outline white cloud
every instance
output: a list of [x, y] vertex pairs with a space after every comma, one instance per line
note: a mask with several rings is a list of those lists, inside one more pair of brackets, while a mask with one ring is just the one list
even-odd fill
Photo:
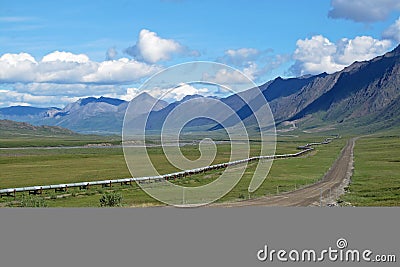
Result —
[[173, 98], [177, 100], [181, 100], [183, 98], [188, 95], [196, 95], [194, 94], [206, 95], [210, 91], [206, 88], [197, 88], [191, 85], [184, 83], [182, 83], [177, 87], [168, 92], [168, 94], [164, 97], [169, 98]]
[[109, 61], [105, 61], [97, 64], [97, 70], [94, 72], [84, 76], [82, 81], [89, 83], [105, 83], [109, 84], [120, 83], [127, 83], [135, 81], [139, 79], [153, 74], [161, 69], [160, 67], [153, 65], [149, 65], [145, 63], [125, 58], [121, 58], [121, 59]]
[[37, 63], [35, 59], [30, 54], [26, 53], [12, 54], [8, 53], [6, 54], [5, 54], [0, 57], [0, 61], [4, 61], [9, 63], [11, 65], [15, 65], [21, 62], [25, 62], [26, 61], [32, 63]]
[[259, 53], [259, 51], [257, 49], [253, 48], [241, 48], [236, 50], [230, 49], [225, 52], [225, 54], [232, 57], [248, 58], [251, 56], [260, 54]]
[[[217, 59], [217, 61], [225, 64], [234, 66], [241, 70], [241, 71], [252, 80], [256, 81], [260, 81], [264, 75], [279, 67], [290, 59], [290, 57], [286, 55], [276, 55], [270, 54], [274, 51], [271, 49], [264, 50], [260, 50], [253, 48], [240, 48], [238, 49], [230, 49], [225, 51], [223, 56]], [[242, 82], [246, 83], [248, 81], [236, 73], [228, 73], [228, 77], [232, 78], [235, 82]], [[217, 76], [217, 81], [221, 81], [225, 82], [227, 80], [223, 77], [225, 74], [223, 70]]]
[[173, 88], [154, 88], [151, 90], [145, 90], [145, 92], [158, 99], [166, 100], [167, 101], [169, 100], [173, 100], [177, 101], [182, 100], [185, 96], [189, 95], [193, 95], [197, 94], [205, 96], [213, 95], [212, 94], [209, 89], [205, 87], [201, 88], [197, 88], [197, 87], [189, 84], [183, 83], [182, 83], [177, 86]]
[[262, 69], [260, 70], [256, 62], [249, 62], [247, 66], [242, 68], [241, 70], [222, 65], [216, 69], [211, 72], [204, 72], [201, 80], [207, 83], [213, 84], [223, 91], [217, 93], [221, 96], [226, 96], [227, 93], [238, 92], [251, 88], [255, 86], [255, 80], [259, 78], [260, 73], [265, 71]]
[[68, 52], [61, 51], [56, 51], [46, 55], [42, 58], [41, 62], [58, 62], [56, 61], [63, 62], [70, 62], [83, 63], [87, 63], [89, 62], [89, 58], [87, 55], [83, 54], [75, 54]]
[[392, 44], [389, 40], [378, 40], [368, 36], [359, 36], [352, 39], [343, 38], [336, 43], [333, 43], [328, 39], [322, 35], [312, 36], [312, 39], [298, 40], [296, 44], [297, 48], [292, 56], [296, 63], [291, 68], [291, 72], [296, 75], [312, 74], [316, 74], [324, 72], [331, 73], [341, 70], [355, 61], [360, 61], [369, 60], [388, 51], [391, 48]]
[[228, 65], [232, 65], [236, 67], [241, 70], [236, 71], [229, 68], [221, 68], [214, 74], [205, 74], [204, 78], [217, 84], [225, 85], [230, 84], [245, 84], [249, 82], [249, 79], [254, 80], [258, 78], [262, 71], [259, 68], [257, 62], [263, 61], [263, 63], [270, 61], [261, 56], [268, 51], [261, 51], [257, 49], [253, 48], [240, 48], [238, 49], [229, 49], [224, 52], [224, 56], [217, 59], [217, 61], [221, 62]]
[[383, 32], [382, 37], [388, 39], [393, 40], [398, 43], [400, 43], [400, 16], [390, 27]]
[[[242, 72], [252, 80], [257, 78], [259, 73], [258, 66], [256, 62], [259, 58], [262, 52], [254, 48], [241, 48], [239, 49], [232, 49], [226, 50], [223, 57], [217, 60], [223, 63], [236, 66], [240, 68]], [[216, 74], [214, 79], [216, 83], [227, 83], [229, 78], [233, 82], [247, 82], [247, 79], [244, 79], [240, 73], [233, 71], [229, 71], [225, 69], [220, 69]]]
[[378, 40], [373, 38], [369, 36], [359, 36], [352, 39], [344, 38], [339, 41], [337, 45], [338, 49], [335, 57], [335, 61], [342, 65], [348, 65], [356, 61], [362, 61], [369, 60], [388, 51], [392, 44], [389, 40]]
[[332, 8], [329, 12], [328, 16], [332, 18], [342, 18], [352, 20], [358, 22], [369, 22], [382, 21], [386, 19], [392, 11], [400, 10], [400, 1], [396, 0], [331, 0], [331, 4]]
[[[245, 76], [243, 75], [244, 71], [242, 72], [241, 72], [237, 70], [232, 70], [225, 68], [221, 68], [214, 74], [205, 73], [203, 79], [203, 80], [227, 87], [232, 87], [229, 85], [238, 84], [247, 84], [249, 83], [249, 79]], [[245, 75], [249, 76], [247, 75], [253, 76], [252, 72], [256, 66], [257, 65], [253, 65], [246, 69], [247, 74]]]
[[125, 58], [114, 60], [99, 62], [91, 61], [88, 56], [81, 54], [77, 55], [69, 52], [62, 52], [56, 51], [43, 57], [41, 61], [37, 61], [30, 55], [26, 53], [14, 54], [5, 54], [0, 57], [0, 83], [15, 83], [17, 82], [30, 83], [36, 82], [41, 83], [84, 84], [116, 84], [136, 82], [142, 78], [147, 77], [162, 69], [161, 67]]
[[218, 60], [228, 64], [232, 64], [238, 66], [242, 66], [250, 61], [252, 61], [256, 60], [261, 53], [260, 51], [254, 48], [242, 48], [238, 49], [230, 49], [225, 51], [224, 56], [224, 57]]
[[11, 85], [1, 85], [3, 86], [0, 90], [0, 98], [1, 106], [12, 105], [9, 103], [29, 103], [30, 105], [42, 107], [56, 106], [61, 108], [70, 103], [76, 101], [81, 98], [92, 97], [98, 97], [102, 96], [109, 97], [118, 98], [126, 100], [130, 100], [123, 97], [126, 95], [126, 89], [124, 86], [112, 85], [80, 84], [65, 84], [43, 83], [18, 83]]
[[118, 96], [120, 97], [117, 98], [119, 98], [126, 101], [130, 101], [134, 98], [141, 93], [138, 88], [127, 88], [126, 90], [126, 94]]
[[257, 78], [259, 70], [257, 64], [254, 62], [249, 62], [249, 64], [245, 67], [243, 68], [242, 72], [251, 80], [255, 80]]
[[34, 79], [35, 75], [34, 69], [36, 68], [38, 64], [34, 58], [29, 54], [25, 53], [13, 54], [6, 53], [0, 57], [0, 82], [13, 82], [17, 81], [26, 82], [30, 81]]
[[157, 33], [150, 31], [146, 29], [142, 29], [139, 34], [137, 43], [133, 46], [126, 49], [125, 52], [130, 55], [139, 60], [143, 60], [150, 63], [155, 63], [161, 61], [169, 60], [173, 54], [180, 53], [184, 53], [185, 49], [182, 45], [174, 40], [170, 39], [164, 39], [158, 36]]

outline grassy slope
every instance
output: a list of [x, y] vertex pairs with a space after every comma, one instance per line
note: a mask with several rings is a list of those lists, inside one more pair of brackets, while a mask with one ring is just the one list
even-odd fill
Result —
[[18, 122], [7, 120], [0, 120], [0, 136], [4, 137], [17, 136], [57, 136], [55, 135], [64, 136], [73, 136], [71, 135], [79, 136], [70, 130], [64, 128], [51, 126], [36, 126], [26, 123], [22, 122]]
[[6, 120], [0, 120], [0, 147], [29, 147], [52, 146], [79, 146], [91, 143], [101, 143], [106, 142], [115, 144], [120, 143], [120, 137], [109, 137], [90, 135], [81, 135], [64, 128], [51, 126], [34, 126], [27, 123], [17, 122]]
[[349, 192], [342, 197], [342, 200], [349, 202], [354, 205], [359, 206], [400, 206], [400, 153], [400, 135], [392, 133], [393, 134], [386, 134], [364, 137], [359, 139], [356, 143], [354, 154], [355, 154], [355, 166], [354, 174], [352, 178], [352, 182], [349, 188]]

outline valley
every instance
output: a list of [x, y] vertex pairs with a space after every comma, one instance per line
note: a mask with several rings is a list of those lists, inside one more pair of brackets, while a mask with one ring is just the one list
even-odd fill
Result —
[[[51, 107], [43, 108], [16, 106], [0, 108], [0, 149], [0, 189], [8, 188], [125, 178], [131, 176], [124, 157], [121, 134], [125, 113], [129, 105], [129, 122], [133, 143], [137, 142], [134, 136], [141, 133], [140, 125], [147, 121], [145, 125], [148, 145], [147, 152], [152, 162], [161, 174], [172, 173], [180, 170], [170, 163], [159, 145], [159, 135], [165, 120], [177, 106], [188, 101], [197, 104], [191, 109], [186, 109], [175, 115], [178, 120], [187, 116], [195, 118], [199, 111], [206, 110], [218, 115], [218, 107], [214, 104], [217, 99], [232, 110], [237, 119], [226, 118], [220, 123], [202, 118], [190, 121], [180, 133], [181, 153], [191, 161], [200, 157], [199, 141], [206, 137], [216, 140], [217, 152], [212, 164], [228, 163], [231, 148], [222, 125], [234, 128], [243, 123], [249, 136], [251, 156], [259, 156], [260, 136], [256, 118], [257, 110], [252, 110], [249, 106], [261, 108], [266, 99], [275, 118], [277, 138], [277, 154], [295, 153], [297, 147], [322, 140], [329, 136], [340, 134], [340, 138], [326, 146], [319, 146], [309, 153], [300, 157], [275, 160], [268, 175], [257, 191], [251, 193], [247, 190], [256, 167], [253, 162], [248, 165], [240, 182], [218, 202], [223, 206], [252, 205], [315, 205], [319, 197], [317, 191], [324, 187], [322, 194], [328, 194], [324, 185], [337, 188], [348, 171], [344, 166], [351, 160], [349, 155], [354, 153], [354, 170], [349, 186], [345, 186], [346, 194], [332, 198], [331, 191], [329, 201], [344, 205], [367, 206], [399, 206], [399, 194], [398, 159], [390, 153], [398, 152], [400, 121], [400, 45], [394, 50], [368, 61], [355, 62], [341, 71], [330, 74], [325, 73], [285, 79], [279, 77], [255, 88], [218, 98], [196, 95], [188, 95], [176, 102], [168, 102], [156, 98], [145, 92], [139, 94], [130, 102], [119, 99], [104, 97], [92, 97], [82, 98], [62, 108]], [[59, 207], [89, 206], [97, 208], [99, 196], [107, 192], [119, 192], [123, 197], [123, 206], [160, 205], [158, 201], [151, 198], [135, 184], [94, 189], [72, 189], [67, 193], [45, 192], [43, 196], [50, 206]], [[178, 185], [190, 187], [205, 185], [214, 181], [222, 171], [213, 170], [174, 181]], [[0, 201], [3, 206], [18, 206], [18, 202], [2, 197]], [[353, 140], [359, 136], [354, 147]], [[141, 161], [140, 156], [132, 160]]]
[[[130, 177], [121, 148], [75, 148], [51, 150], [38, 148], [36, 149], [26, 149], [0, 150], [0, 165], [2, 170], [0, 180], [0, 188], [53, 184], [108, 179], [113, 179]], [[251, 198], [277, 193], [277, 186], [280, 192], [290, 191], [315, 182], [320, 179], [338, 155], [345, 141], [344, 139], [337, 139], [327, 146], [317, 146], [315, 151], [298, 158], [275, 160], [269, 175], [266, 180], [257, 191], [251, 194]], [[43, 191], [43, 197], [47, 198], [48, 206], [63, 206], [67, 207], [80, 206], [90, 206], [95, 207], [99, 205], [98, 200], [103, 192], [120, 192], [123, 196], [123, 206], [161, 205], [145, 194], [135, 183], [131, 185], [116, 185], [111, 188], [94, 187], [87, 189], [70, 189], [67, 196], [62, 192], [55, 194], [53, 190]], [[283, 154], [296, 152], [296, 147], [307, 143], [318, 141], [325, 138], [321, 136], [306, 137], [283, 137], [278, 140], [277, 154]], [[240, 200], [249, 197], [247, 189], [256, 165], [250, 162], [243, 177], [234, 189], [220, 201]], [[176, 180], [176, 183], [185, 186], [200, 186], [211, 182], [219, 176], [220, 171], [216, 170]], [[169, 173], [176, 170], [165, 158], [160, 148], [154, 147], [149, 149], [149, 154], [161, 173]], [[228, 161], [226, 151], [229, 151], [229, 146], [221, 144], [218, 148], [219, 152], [214, 163], [222, 163]], [[186, 157], [194, 159], [200, 155], [197, 146], [185, 146], [181, 148]], [[0, 201], [4, 203], [12, 202], [12, 198], [3, 197]], [[255, 142], [253, 148], [255, 152], [259, 144]], [[17, 198], [21, 197], [20, 193]]]

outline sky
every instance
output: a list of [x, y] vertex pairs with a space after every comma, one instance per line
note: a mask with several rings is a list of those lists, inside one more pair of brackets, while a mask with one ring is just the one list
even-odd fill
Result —
[[[77, 1], [1, 0], [0, 8], [0, 107], [16, 105], [28, 105], [40, 107], [62, 107], [81, 98], [92, 96], [103, 96], [120, 98], [128, 101], [141, 92], [140, 87], [144, 81], [161, 70], [174, 65], [191, 61], [209, 61], [223, 63], [238, 69], [257, 84], [262, 84], [279, 76], [286, 78], [325, 72], [332, 73], [341, 70], [355, 61], [367, 60], [391, 50], [400, 43], [400, 1], [396, 0], [264, 0], [236, 1], [186, 0]], [[207, 95], [207, 88], [198, 88], [185, 83], [175, 89], [170, 98], [178, 100], [185, 95], [199, 93]], [[147, 91], [156, 97], [163, 93], [161, 89]]]

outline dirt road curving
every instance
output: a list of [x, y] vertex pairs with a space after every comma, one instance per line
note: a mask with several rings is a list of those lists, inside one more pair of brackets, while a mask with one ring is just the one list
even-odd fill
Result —
[[336, 196], [343, 193], [343, 189], [348, 183], [351, 177], [353, 169], [353, 153], [355, 142], [357, 138], [351, 138], [342, 150], [340, 155], [338, 158], [320, 181], [311, 185], [302, 188], [297, 190], [284, 193], [275, 196], [265, 197], [229, 203], [217, 203], [210, 206], [225, 207], [259, 206], [314, 206], [325, 205], [334, 202]]

